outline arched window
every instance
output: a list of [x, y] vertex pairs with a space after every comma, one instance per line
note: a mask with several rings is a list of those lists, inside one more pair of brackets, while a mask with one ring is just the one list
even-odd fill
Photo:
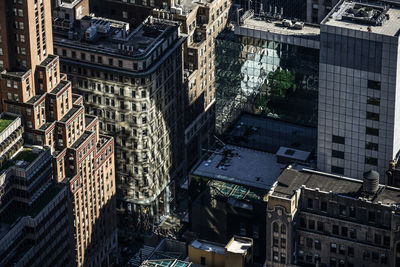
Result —
[[286, 227], [283, 223], [281, 226], [281, 234], [286, 234]]
[[273, 232], [279, 232], [279, 226], [277, 222], [274, 222], [273, 225]]

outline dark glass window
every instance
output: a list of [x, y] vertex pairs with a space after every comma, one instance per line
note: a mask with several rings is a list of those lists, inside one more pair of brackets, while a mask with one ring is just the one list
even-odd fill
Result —
[[335, 150], [332, 150], [332, 157], [341, 158], [339, 159], [344, 159], [344, 152]]
[[344, 173], [344, 169], [343, 167], [333, 166], [332, 164], [331, 168], [331, 172], [336, 174], [343, 175]]
[[370, 165], [374, 165], [377, 166], [378, 164], [378, 160], [377, 158], [369, 157], [365, 157], [365, 163]]
[[345, 144], [345, 138], [340, 136], [334, 135], [332, 135], [332, 142], [341, 144]]
[[339, 226], [337, 225], [333, 225], [332, 228], [332, 233], [336, 235], [340, 234], [339, 233]]
[[378, 144], [370, 142], [366, 142], [366, 149], [371, 150], [378, 151]]
[[380, 106], [380, 98], [371, 97], [367, 97], [367, 104], [378, 106]]
[[369, 120], [379, 121], [379, 114], [377, 113], [371, 112], [367, 112], [366, 114], [366, 118]]
[[368, 81], [368, 88], [376, 90], [380, 90], [381, 88], [381, 83], [377, 81], [369, 80]]
[[379, 136], [379, 129], [372, 128], [370, 127], [366, 127], [366, 134], [370, 135]]

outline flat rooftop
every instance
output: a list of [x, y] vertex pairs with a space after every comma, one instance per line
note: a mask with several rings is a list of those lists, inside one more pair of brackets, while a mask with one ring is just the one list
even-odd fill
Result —
[[[274, 190], [273, 195], [284, 197], [290, 197], [294, 191], [300, 188], [304, 184], [307, 188], [314, 189], [319, 188], [320, 191], [330, 192], [331, 191], [336, 194], [345, 196], [350, 198], [357, 199], [360, 197], [366, 197], [363, 193], [363, 181], [345, 177], [319, 172], [308, 170], [298, 170], [289, 168], [284, 170], [277, 180], [277, 185]], [[380, 203], [388, 205], [398, 205], [400, 202], [400, 189], [383, 185], [379, 185], [379, 190], [369, 201], [376, 204]]]
[[251, 240], [246, 240], [245, 238], [241, 238], [233, 237], [231, 241], [225, 247], [228, 252], [234, 253], [238, 253], [242, 254], [246, 252], [248, 249], [252, 247], [252, 243]]
[[189, 246], [200, 250], [213, 252], [219, 254], [225, 254], [225, 248], [222, 246], [218, 244], [211, 242], [200, 240], [194, 240]]
[[161, 260], [147, 260], [143, 262], [140, 266], [141, 267], [188, 267], [193, 266], [192, 263], [186, 261], [182, 261], [175, 259], [163, 259]]
[[[141, 57], [153, 48], [158, 46], [162, 41], [169, 37], [169, 34], [173, 28], [178, 27], [176, 23], [158, 19], [152, 18], [145, 21], [135, 29], [129, 32], [129, 23], [122, 22], [99, 17], [94, 17], [86, 16], [80, 20], [80, 24], [85, 26], [77, 27], [73, 28], [75, 38], [68, 38], [68, 30], [54, 27], [54, 41], [62, 46], [64, 45], [76, 47], [76, 49], [88, 49], [99, 52], [130, 56], [131, 57]], [[103, 64], [108, 64], [108, 62], [103, 62]]]
[[302, 29], [296, 29], [293, 27], [288, 27], [284, 26], [282, 20], [273, 20], [269, 18], [259, 17], [251, 17], [244, 20], [244, 23], [239, 27], [244, 28], [258, 30], [283, 35], [287, 35], [301, 37], [305, 37], [313, 39], [319, 40], [320, 28], [316, 25], [305, 24]]
[[35, 146], [36, 147], [29, 147], [25, 146], [12, 158], [7, 161], [0, 167], [0, 171], [7, 169], [14, 166], [20, 168], [24, 168], [24, 169], [31, 165], [31, 163], [37, 159], [41, 153], [45, 151], [45, 149], [44, 148]]
[[374, 33], [391, 36], [399, 36], [400, 32], [400, 4], [396, 4], [393, 2], [389, 5], [383, 1], [379, 2], [372, 2], [366, 3], [351, 1], [343, 1], [338, 3], [333, 11], [323, 20], [321, 24], [338, 27], [362, 31], [366, 32], [370, 31]]
[[264, 189], [270, 189], [285, 166], [286, 165], [277, 163], [277, 157], [273, 154], [268, 153], [231, 145], [227, 145], [222, 148], [215, 151], [207, 158], [198, 164], [192, 173], [192, 175], [200, 176], [234, 184], [247, 186]]
[[0, 133], [4, 131], [13, 121], [17, 119], [17, 117], [10, 116], [6, 114], [4, 115], [0, 118]]
[[309, 127], [263, 116], [243, 113], [229, 131], [225, 135], [224, 140], [229, 143], [236, 145], [264, 151], [272, 153], [276, 153], [280, 147], [286, 147], [304, 151], [312, 151], [316, 148], [317, 142], [317, 131], [316, 127]]

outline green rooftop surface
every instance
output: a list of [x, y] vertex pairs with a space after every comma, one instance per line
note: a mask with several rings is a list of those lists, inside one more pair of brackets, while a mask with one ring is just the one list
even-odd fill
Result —
[[16, 161], [23, 160], [29, 163], [31, 163], [36, 159], [39, 154], [37, 153], [32, 152], [32, 148], [25, 148], [20, 152], [19, 152], [17, 156], [16, 156], [14, 160]]
[[6, 115], [1, 118], [0, 119], [0, 133], [8, 127], [15, 119], [15, 118]]

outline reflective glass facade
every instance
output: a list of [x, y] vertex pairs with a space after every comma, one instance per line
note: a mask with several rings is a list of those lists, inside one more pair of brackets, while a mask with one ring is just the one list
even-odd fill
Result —
[[319, 50], [251, 37], [235, 35], [231, 32], [225, 32], [216, 41], [216, 54], [217, 128], [221, 134], [242, 111], [261, 114], [291, 122], [312, 126], [317, 126], [318, 82]]

